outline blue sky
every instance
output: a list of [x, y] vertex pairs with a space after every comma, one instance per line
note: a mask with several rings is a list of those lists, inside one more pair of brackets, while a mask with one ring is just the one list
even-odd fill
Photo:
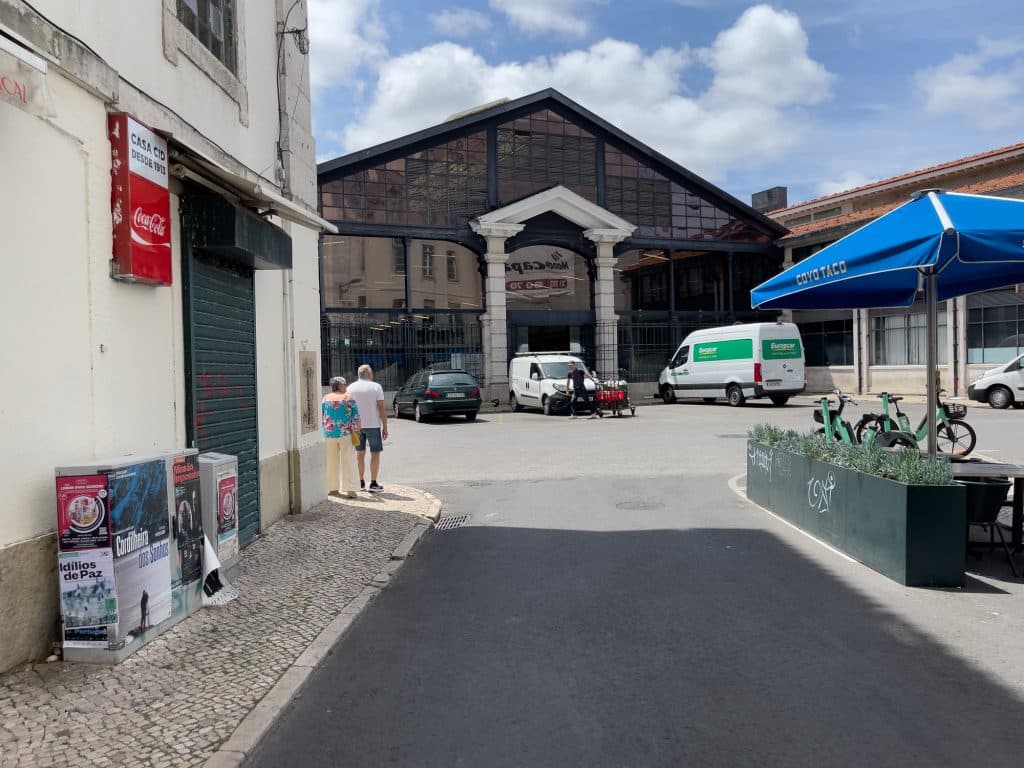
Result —
[[1024, 17], [1018, 0], [801, 0], [761, 4], [728, 0], [481, 0], [460, 2], [425, 0], [309, 0], [314, 131], [319, 160], [358, 150], [443, 121], [449, 114], [503, 97], [514, 98], [551, 86], [744, 201], [754, 191], [776, 185], [788, 186], [790, 204], [889, 176], [1024, 140]]

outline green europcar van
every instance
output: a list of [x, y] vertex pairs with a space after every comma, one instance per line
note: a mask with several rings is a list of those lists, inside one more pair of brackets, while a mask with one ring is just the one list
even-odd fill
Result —
[[411, 376], [395, 394], [392, 406], [393, 414], [396, 419], [411, 414], [418, 423], [433, 416], [462, 415], [469, 421], [475, 420], [481, 406], [481, 393], [479, 384], [473, 376], [464, 370], [450, 369], [423, 369]]

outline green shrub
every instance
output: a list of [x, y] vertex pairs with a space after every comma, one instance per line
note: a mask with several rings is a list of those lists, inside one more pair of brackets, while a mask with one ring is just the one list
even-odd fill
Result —
[[875, 444], [861, 445], [850, 445], [836, 440], [828, 441], [822, 433], [801, 434], [793, 430], [784, 430], [772, 424], [757, 424], [748, 431], [748, 437], [756, 442], [806, 456], [819, 461], [912, 485], [951, 485], [953, 481], [948, 458], [942, 456], [932, 461], [916, 450], [884, 449]]

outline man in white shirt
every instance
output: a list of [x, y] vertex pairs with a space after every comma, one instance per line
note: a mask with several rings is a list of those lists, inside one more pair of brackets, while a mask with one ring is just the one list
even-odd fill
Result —
[[[382, 387], [373, 380], [373, 369], [365, 363], [358, 368], [358, 381], [348, 385], [347, 392], [356, 400], [361, 426], [359, 444], [356, 449], [357, 453], [357, 462], [361, 489], [366, 489], [373, 493], [382, 492], [383, 488], [377, 481], [380, 463], [380, 455], [383, 449], [383, 441], [388, 438], [387, 418]], [[371, 480], [368, 489], [365, 483], [365, 453], [368, 444], [371, 456], [370, 467]]]

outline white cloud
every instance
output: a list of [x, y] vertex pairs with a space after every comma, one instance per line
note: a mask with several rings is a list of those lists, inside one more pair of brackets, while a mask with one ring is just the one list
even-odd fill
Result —
[[506, 15], [515, 27], [528, 34], [552, 33], [579, 36], [585, 35], [589, 29], [589, 23], [584, 14], [587, 7], [596, 4], [601, 0], [489, 0], [491, 8]]
[[359, 68], [365, 64], [383, 60], [388, 55], [385, 46], [386, 32], [378, 17], [379, 0], [310, 0], [308, 13], [309, 33], [311, 40], [310, 76], [314, 97], [327, 88], [337, 85], [350, 85], [359, 89], [363, 84], [358, 77]]
[[447, 8], [430, 16], [430, 21], [435, 30], [440, 34], [449, 38], [460, 38], [482, 33], [490, 29], [491, 25], [491, 20], [486, 14], [466, 8]]
[[[745, 12], [732, 27], [722, 32], [708, 50], [695, 52], [685, 46], [646, 51], [633, 43], [609, 39], [555, 56], [491, 64], [470, 48], [446, 41], [389, 60], [380, 67], [378, 84], [365, 109], [343, 131], [343, 145], [350, 152], [438, 123], [450, 114], [503, 97], [515, 98], [550, 86], [695, 172], [713, 179], [757, 164], [799, 143], [808, 124], [800, 108], [828, 98], [833, 76], [807, 55], [807, 39], [796, 17], [761, 5]], [[711, 83], [703, 93], [691, 94], [684, 80], [689, 68], [703, 65], [711, 69]]]
[[1020, 97], [1024, 87], [1024, 44], [1017, 41], [996, 41], [982, 39], [975, 53], [955, 55], [941, 65], [920, 70], [914, 74], [914, 81], [924, 100], [924, 110], [932, 116], [953, 116], [985, 129], [1000, 129], [1020, 122], [1024, 115]]
[[814, 187], [818, 196], [826, 196], [846, 191], [863, 186], [877, 180], [869, 177], [858, 171], [848, 171], [835, 178], [818, 182]]

